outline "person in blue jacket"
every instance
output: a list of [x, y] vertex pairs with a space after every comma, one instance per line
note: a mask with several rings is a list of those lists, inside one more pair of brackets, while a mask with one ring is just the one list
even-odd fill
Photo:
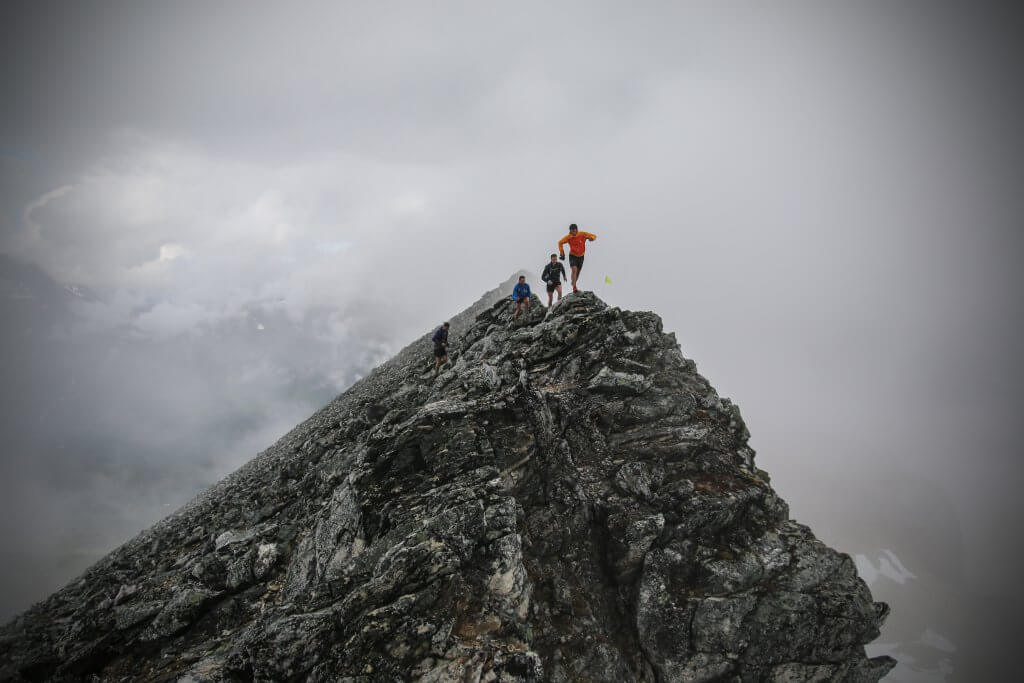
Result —
[[515, 303], [515, 308], [513, 318], [514, 321], [519, 316], [523, 302], [525, 303], [527, 313], [529, 313], [531, 292], [530, 287], [526, 282], [525, 276], [520, 275], [518, 283], [513, 290], [512, 298]]

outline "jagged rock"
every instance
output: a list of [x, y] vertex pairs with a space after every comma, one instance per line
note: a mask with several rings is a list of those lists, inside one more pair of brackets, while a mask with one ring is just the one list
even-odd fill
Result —
[[184, 589], [179, 592], [163, 607], [150, 624], [139, 636], [139, 640], [144, 642], [158, 640], [176, 634], [192, 623], [199, 614], [218, 594], [213, 592], [202, 590]]
[[191, 566], [191, 576], [203, 585], [215, 590], [222, 589], [225, 585], [227, 571], [222, 560], [214, 554], [211, 553], [196, 560]]
[[118, 605], [136, 593], [138, 589], [137, 586], [124, 584], [119, 589], [113, 601], [112, 605]]
[[149, 602], [135, 603], [128, 605], [119, 606], [114, 609], [114, 627], [119, 630], [124, 630], [150, 619], [160, 613], [164, 606], [164, 602], [154, 601]]
[[650, 388], [652, 382], [643, 375], [612, 370], [608, 367], [603, 367], [588, 383], [587, 388], [591, 390], [602, 391], [612, 394], [642, 394]]
[[450, 362], [437, 377], [426, 371], [432, 347], [425, 336], [380, 367], [272, 447], [186, 507], [105, 558], [81, 578], [3, 628], [0, 641], [0, 680], [419, 681], [878, 681], [894, 664], [888, 657], [868, 659], [863, 652], [889, 611], [873, 601], [850, 559], [815, 540], [810, 530], [790, 520], [787, 507], [756, 468], [739, 408], [715, 392], [653, 314], [617, 310], [585, 292], [568, 296], [548, 311], [535, 307], [513, 324], [505, 292], [493, 292], [452, 321]]
[[615, 475], [615, 484], [622, 492], [645, 500], [651, 497], [653, 488], [660, 482], [660, 477], [656, 478], [652, 473], [648, 465], [642, 462], [633, 461], [623, 464]]
[[236, 543], [245, 542], [251, 539], [255, 534], [254, 530], [249, 529], [244, 531], [229, 530], [222, 533], [215, 539], [215, 549], [219, 550]]
[[256, 580], [262, 580], [268, 575], [280, 558], [280, 551], [278, 545], [273, 543], [266, 543], [258, 546], [253, 568], [253, 575]]
[[248, 552], [232, 560], [228, 566], [226, 571], [225, 584], [228, 589], [236, 591], [249, 585], [255, 580], [253, 568], [254, 562], [254, 557], [252, 552]]

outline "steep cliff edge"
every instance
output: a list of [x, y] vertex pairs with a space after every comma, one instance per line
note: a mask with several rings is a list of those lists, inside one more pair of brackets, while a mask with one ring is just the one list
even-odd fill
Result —
[[4, 627], [0, 633], [0, 680], [315, 681], [706, 681], [876, 681], [894, 665], [890, 658], [866, 659], [863, 645], [877, 636], [888, 608], [873, 601], [850, 558], [825, 546], [794, 521], [755, 463], [737, 406], [718, 396], [653, 313], [621, 312], [586, 292], [569, 296], [545, 314], [535, 298], [533, 315], [512, 325], [508, 303], [495, 291], [453, 321], [451, 364], [435, 379], [428, 370], [430, 341], [423, 337], [193, 503], [106, 557], [77, 580]]

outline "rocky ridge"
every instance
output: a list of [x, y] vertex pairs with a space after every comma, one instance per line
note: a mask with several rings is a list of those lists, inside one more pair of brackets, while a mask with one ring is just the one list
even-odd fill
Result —
[[453, 319], [451, 363], [433, 378], [427, 334], [377, 369], [262, 454], [178, 512], [106, 557], [77, 580], [0, 630], [0, 680], [289, 681], [877, 681], [895, 664], [889, 657], [867, 659], [863, 645], [876, 637], [888, 607], [874, 602], [849, 557], [825, 546], [794, 520], [755, 462], [739, 409], [709, 386], [654, 314], [610, 308], [590, 293], [572, 294], [546, 312], [534, 296], [533, 313], [514, 324], [502, 287]]

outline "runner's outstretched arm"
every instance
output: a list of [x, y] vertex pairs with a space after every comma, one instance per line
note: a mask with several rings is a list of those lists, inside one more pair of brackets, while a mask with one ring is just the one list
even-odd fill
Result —
[[558, 245], [559, 255], [560, 259], [564, 260], [565, 256], [564, 251], [564, 246], [569, 240], [570, 235], [566, 235], [566, 236], [559, 240]]

